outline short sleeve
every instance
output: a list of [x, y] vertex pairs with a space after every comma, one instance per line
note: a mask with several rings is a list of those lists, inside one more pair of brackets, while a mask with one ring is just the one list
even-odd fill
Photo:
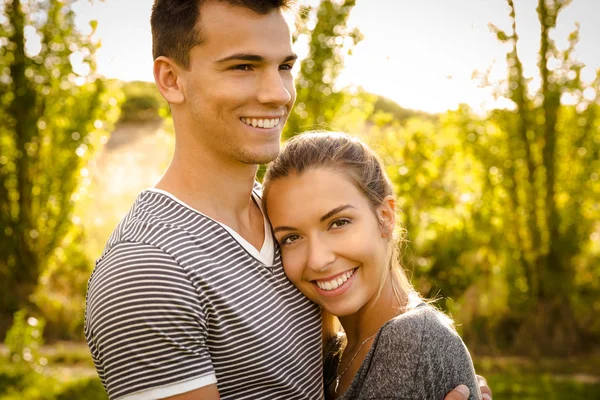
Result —
[[89, 281], [86, 301], [85, 334], [97, 371], [110, 399], [151, 398], [164, 397], [186, 392], [217, 382], [206, 345], [206, 322], [200, 297], [184, 271], [170, 255], [155, 247], [140, 243], [119, 243], [110, 249], [97, 264]]
[[480, 399], [481, 396], [471, 357], [468, 350], [460, 337], [448, 322], [448, 318], [440, 312], [434, 310], [426, 311], [422, 341], [420, 361], [417, 370], [417, 377], [421, 382], [424, 398], [442, 398], [458, 385], [463, 384], [468, 386], [471, 393], [469, 400]]

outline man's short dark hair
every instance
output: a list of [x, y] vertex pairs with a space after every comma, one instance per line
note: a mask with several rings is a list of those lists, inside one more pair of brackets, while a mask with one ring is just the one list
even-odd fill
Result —
[[211, 1], [249, 9], [259, 14], [264, 15], [276, 9], [290, 9], [295, 1], [291, 0], [155, 0], [152, 11], [151, 20], [153, 47], [153, 58], [164, 56], [171, 58], [182, 67], [189, 68], [189, 53], [192, 47], [201, 44], [203, 40], [196, 24], [201, 14], [201, 8], [204, 3]]

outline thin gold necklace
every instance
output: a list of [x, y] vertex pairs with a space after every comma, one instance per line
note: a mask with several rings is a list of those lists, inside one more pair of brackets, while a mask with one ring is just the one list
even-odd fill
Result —
[[336, 378], [336, 382], [334, 391], [337, 395], [338, 386], [339, 388], [339, 383], [341, 378], [347, 371], [357, 356], [360, 350], [366, 342], [373, 338], [378, 332], [376, 332], [376, 333], [368, 337], [364, 340], [361, 343], [348, 364], [341, 374], [338, 374]]

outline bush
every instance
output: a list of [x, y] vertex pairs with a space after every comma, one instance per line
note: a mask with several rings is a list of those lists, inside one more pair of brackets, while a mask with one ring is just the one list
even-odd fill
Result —
[[168, 109], [168, 105], [156, 88], [154, 83], [136, 81], [124, 83], [122, 88], [125, 99], [121, 107], [121, 114], [120, 121], [145, 121], [159, 118], [163, 113], [165, 109]]
[[74, 400], [78, 399], [95, 400], [106, 400], [107, 396], [103, 387], [99, 379], [95, 379], [79, 380], [63, 389], [56, 397], [56, 400]]
[[83, 328], [85, 297], [87, 282], [94, 264], [85, 252], [86, 238], [81, 227], [77, 226], [71, 229], [54, 253], [40, 277], [37, 288], [32, 296], [33, 303], [39, 313], [45, 317], [46, 322], [44, 338], [50, 342], [57, 340], [83, 340]]
[[45, 322], [43, 319], [37, 319], [27, 315], [27, 310], [20, 310], [14, 314], [13, 324], [7, 333], [5, 343], [9, 352], [8, 356], [11, 363], [19, 373], [26, 374], [32, 371], [40, 373], [47, 360], [39, 356], [39, 350], [43, 342], [43, 333]]

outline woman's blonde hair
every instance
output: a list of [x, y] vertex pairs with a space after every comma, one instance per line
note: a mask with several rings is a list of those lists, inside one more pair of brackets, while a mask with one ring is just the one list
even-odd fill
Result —
[[[395, 197], [393, 188], [383, 168], [382, 164], [374, 152], [364, 143], [357, 138], [341, 133], [317, 131], [299, 134], [288, 141], [277, 158], [267, 168], [263, 186], [264, 190], [263, 197], [264, 208], [268, 215], [267, 202], [268, 194], [272, 183], [293, 173], [301, 174], [307, 170], [315, 168], [331, 168], [343, 172], [368, 201], [373, 211], [389, 196]], [[381, 291], [385, 280], [390, 279], [393, 292], [401, 308], [398, 313], [402, 312], [406, 306], [410, 295], [412, 301], [416, 293], [408, 279], [401, 264], [398, 248], [404, 238], [391, 235], [390, 248], [389, 268], [385, 269], [380, 286], [378, 296]], [[340, 330], [339, 320], [334, 316], [323, 310], [323, 338], [325, 342], [339, 334]]]

